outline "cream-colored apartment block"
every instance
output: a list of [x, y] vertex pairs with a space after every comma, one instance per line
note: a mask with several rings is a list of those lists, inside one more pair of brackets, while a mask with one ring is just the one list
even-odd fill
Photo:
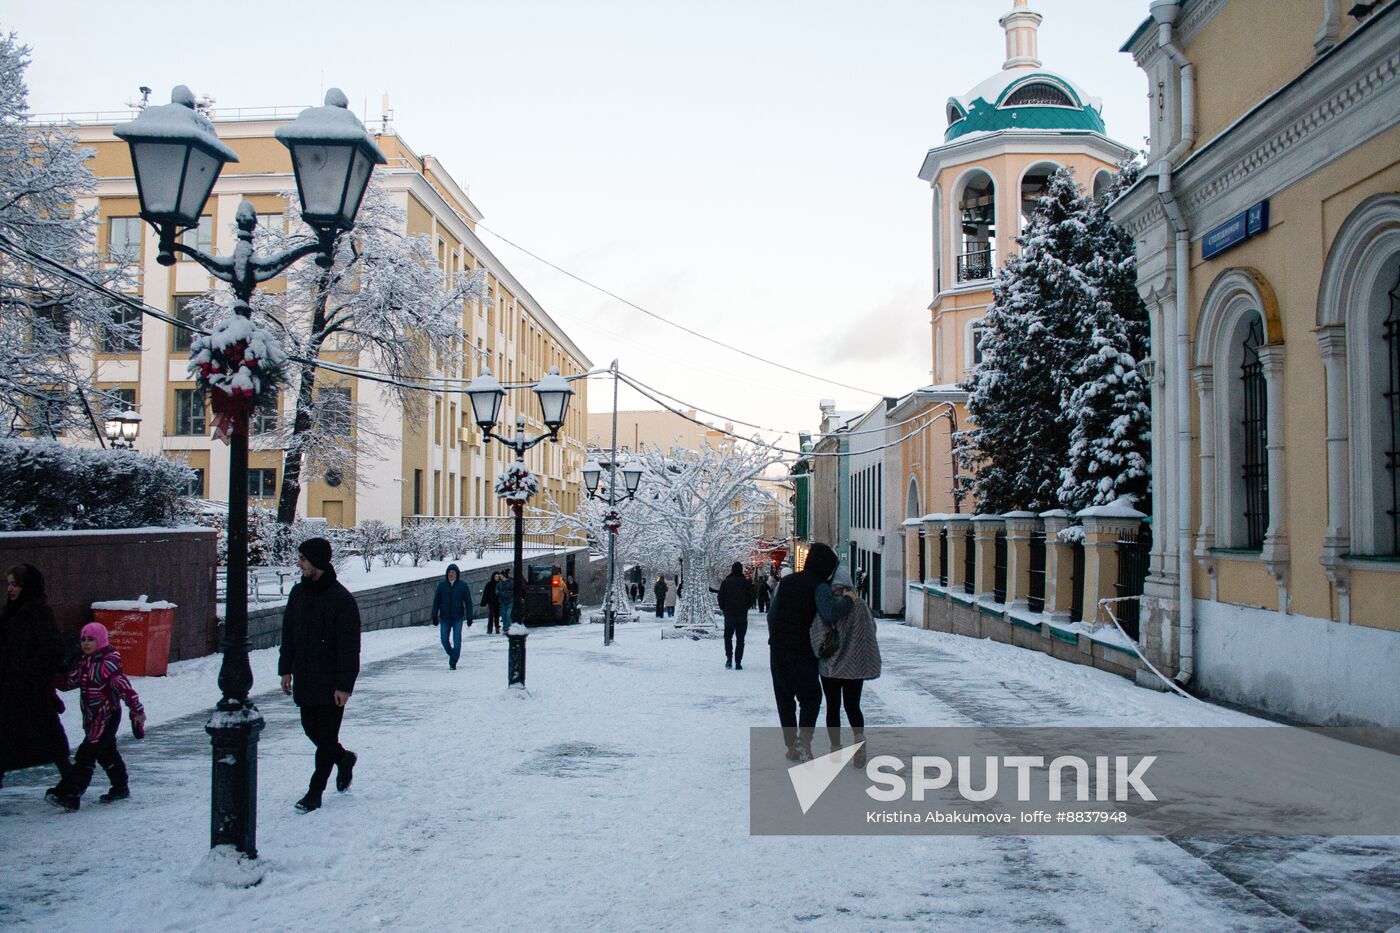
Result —
[[[498, 443], [485, 444], [472, 421], [470, 402], [461, 391], [436, 392], [426, 405], [426, 418], [411, 421], [368, 380], [321, 371], [317, 388], [343, 387], [388, 442], [382, 458], [360, 466], [365, 484], [343, 477], [304, 474], [299, 513], [346, 527], [374, 518], [396, 527], [412, 517], [506, 515], [492, 490], [495, 477], [514, 455]], [[532, 383], [555, 366], [565, 376], [589, 370], [588, 358], [475, 233], [482, 214], [437, 158], [418, 154], [387, 125], [375, 135], [389, 162], [375, 171], [376, 180], [406, 216], [404, 233], [429, 238], [442, 269], [452, 274], [482, 270], [486, 284], [485, 298], [462, 303], [462, 326], [469, 342], [462, 371], [435, 370], [433, 375], [469, 380], [487, 364], [503, 383]], [[211, 441], [207, 411], [188, 402], [187, 345], [174, 327], [149, 316], [144, 319], [140, 348], [98, 355], [94, 363], [104, 388], [125, 388], [144, 419], [138, 449], [186, 460], [198, 470], [202, 496], [221, 501], [227, 496], [228, 458], [222, 445]], [[127, 144], [112, 137], [112, 125], [132, 117], [123, 113], [80, 121], [73, 130], [94, 153], [89, 163], [99, 182], [89, 203], [100, 215], [98, 250], [105, 250], [112, 237], [137, 238], [140, 244], [140, 299], [149, 306], [173, 315], [182, 297], [201, 294], [217, 284], [198, 264], [183, 259], [170, 268], [157, 265], [155, 232], [137, 219], [139, 208]], [[296, 116], [293, 110], [212, 113], [218, 134], [241, 158], [225, 167], [206, 208], [208, 224], [186, 235], [207, 250], [229, 255], [234, 247], [233, 216], [239, 201], [249, 199], [266, 222], [278, 222], [295, 187], [288, 151], [272, 134]], [[587, 380], [580, 378], [558, 443], [542, 442], [526, 454], [527, 464], [562, 508], [575, 509], [580, 493], [587, 405]], [[274, 508], [281, 482], [282, 452], [253, 450], [250, 455], [252, 502]], [[529, 433], [544, 432], [534, 394], [519, 388], [506, 396], [497, 430], [510, 431], [517, 415], [524, 415]], [[371, 363], [328, 350], [322, 357], [369, 370]], [[283, 407], [292, 394], [283, 390]]]

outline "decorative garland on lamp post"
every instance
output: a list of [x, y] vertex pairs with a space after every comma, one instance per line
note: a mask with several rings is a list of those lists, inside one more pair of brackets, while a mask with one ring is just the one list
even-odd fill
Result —
[[273, 401], [283, 380], [287, 357], [274, 335], [245, 317], [234, 315], [206, 335], [199, 335], [192, 342], [188, 369], [200, 389], [208, 394], [214, 417], [214, 438], [227, 444], [234, 435], [246, 431], [252, 412], [261, 404]]

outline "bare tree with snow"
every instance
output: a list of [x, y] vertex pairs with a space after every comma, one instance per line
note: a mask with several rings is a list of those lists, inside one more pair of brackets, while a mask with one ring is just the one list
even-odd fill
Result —
[[131, 258], [139, 248], [140, 225], [134, 223], [108, 238], [106, 254], [96, 253], [96, 212], [74, 207], [96, 187], [86, 162], [92, 153], [61, 127], [34, 125], [29, 114], [25, 77], [30, 51], [12, 33], [0, 35], [0, 250], [0, 395], [0, 437], [25, 432], [50, 437], [71, 428], [101, 436], [104, 414], [119, 403], [115, 394], [105, 395], [94, 388], [91, 358], [96, 350], [139, 350], [141, 330], [140, 312], [75, 283], [60, 270], [67, 269], [103, 287], [122, 288], [130, 283]]
[[[263, 430], [253, 439], [256, 448], [282, 450], [284, 459], [277, 520], [285, 524], [294, 520], [306, 470], [338, 473], [344, 481], [365, 483], [363, 466], [378, 455], [383, 439], [359, 404], [352, 403], [347, 378], [321, 372], [312, 361], [327, 358], [376, 371], [400, 382], [419, 382], [435, 371], [458, 374], [467, 337], [463, 328], [464, 304], [485, 295], [482, 273], [450, 275], [441, 268], [427, 236], [405, 234], [405, 214], [377, 182], [371, 181], [353, 229], [337, 239], [333, 265], [328, 269], [302, 263], [289, 270], [286, 291], [259, 290], [252, 305], [255, 317], [283, 335], [294, 399], [278, 418], [261, 418]], [[378, 390], [410, 419], [425, 416], [427, 392], [384, 382]], [[259, 227], [259, 244], [273, 251], [304, 235], [304, 226], [289, 199], [286, 228]], [[227, 312], [217, 306], [225, 297], [214, 291], [191, 308], [196, 317], [209, 322]]]
[[677, 609], [677, 625], [688, 626], [713, 622], [710, 588], [720, 579], [733, 561], [748, 558], [756, 542], [755, 532], [770, 501], [755, 481], [779, 457], [769, 447], [756, 443], [711, 447], [705, 444], [698, 450], [675, 448], [666, 453], [652, 447], [637, 456], [645, 470], [636, 504], [627, 520], [636, 526], [634, 545], [640, 553], [651, 552], [651, 566], [667, 566], [664, 554], [674, 555], [683, 575], [683, 587]]

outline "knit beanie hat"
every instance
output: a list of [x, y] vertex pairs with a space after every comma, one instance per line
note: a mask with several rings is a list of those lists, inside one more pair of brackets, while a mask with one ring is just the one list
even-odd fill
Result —
[[844, 568], [838, 568], [833, 575], [830, 581], [830, 587], [835, 588], [855, 589], [852, 583], [851, 573]]
[[108, 632], [105, 626], [96, 622], [90, 622], [81, 629], [80, 635], [85, 638], [90, 637], [95, 640], [99, 650], [108, 647], [109, 643]]
[[332, 567], [332, 550], [330, 542], [324, 538], [317, 537], [308, 539], [299, 545], [299, 551], [302, 556], [315, 567], [323, 571], [329, 571]]

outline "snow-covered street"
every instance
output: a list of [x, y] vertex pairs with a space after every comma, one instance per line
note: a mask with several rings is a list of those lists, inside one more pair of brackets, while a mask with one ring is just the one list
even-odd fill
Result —
[[[217, 658], [173, 665], [171, 679], [133, 681], [151, 711], [151, 733], [138, 744], [123, 726], [122, 749], [132, 773], [132, 800], [101, 806], [102, 773], [77, 814], [60, 813], [41, 798], [53, 775], [40, 769], [8, 775], [0, 795], [0, 927], [38, 930], [522, 929], [1175, 930], [1385, 930], [1400, 922], [1400, 840], [1386, 838], [1182, 840], [1142, 837], [755, 837], [748, 834], [748, 727], [775, 724], [764, 623], [753, 615], [744, 671], [726, 670], [720, 641], [661, 640], [655, 622], [619, 625], [616, 644], [605, 649], [599, 625], [537, 630], [529, 637], [528, 697], [506, 690], [506, 639], [468, 629], [459, 671], [449, 671], [434, 627], [366, 633], [363, 668], [341, 736], [360, 757], [353, 788], [310, 815], [292, 811], [311, 769], [311, 747], [271, 674], [274, 651], [255, 652], [256, 699], [268, 722], [260, 744], [258, 843], [267, 877], [253, 890], [203, 886], [190, 879], [209, 846], [209, 744], [203, 729]], [[865, 690], [869, 725], [1240, 725], [1254, 719], [1183, 698], [1144, 690], [1111, 675], [1008, 646], [880, 623], [885, 675]]]

